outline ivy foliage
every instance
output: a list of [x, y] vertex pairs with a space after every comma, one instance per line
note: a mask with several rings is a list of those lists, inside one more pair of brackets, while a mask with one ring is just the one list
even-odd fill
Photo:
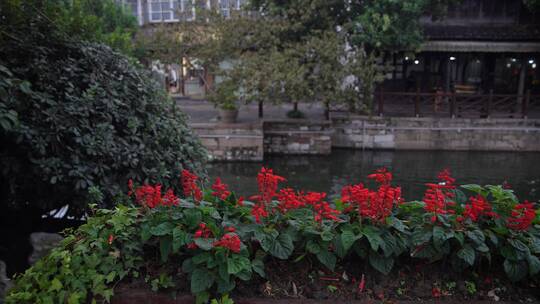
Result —
[[112, 202], [111, 198], [127, 189], [127, 180], [158, 182], [170, 187], [169, 179], [185, 167], [200, 173], [207, 154], [186, 124], [186, 117], [176, 110], [173, 102], [145, 70], [131, 62], [129, 58], [104, 45], [80, 41], [61, 32], [57, 25], [43, 15], [34, 13], [31, 9], [22, 17], [20, 9], [32, 2], [14, 6], [9, 1], [1, 4], [8, 26], [1, 32], [0, 55], [0, 138], [1, 142], [0, 157], [2, 193], [1, 208], [30, 208], [37, 212], [67, 204], [71, 204], [73, 211], [82, 211], [86, 205], [88, 191], [92, 186], [103, 191], [105, 202]]

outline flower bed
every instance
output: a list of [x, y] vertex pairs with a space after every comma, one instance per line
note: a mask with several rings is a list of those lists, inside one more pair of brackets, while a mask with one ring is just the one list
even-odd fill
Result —
[[[179, 198], [169, 189], [163, 192], [161, 185], [129, 185], [130, 191], [115, 210], [97, 210], [87, 223], [68, 235], [62, 245], [16, 280], [16, 284], [6, 303], [84, 303], [91, 300], [110, 300], [117, 285], [194, 294], [199, 303], [216, 297], [227, 303], [228, 295], [281, 297], [336, 298], [348, 299], [361, 298], [440, 298], [455, 295], [472, 298], [478, 295], [491, 298], [523, 296], [522, 289], [536, 286], [540, 269], [540, 230], [538, 213], [533, 203], [519, 202], [511, 190], [501, 186], [458, 185], [447, 170], [440, 173], [438, 182], [428, 184], [423, 200], [407, 202], [402, 198], [400, 187], [392, 185], [392, 174], [383, 168], [368, 176], [376, 186], [373, 190], [363, 184], [346, 186], [340, 197], [329, 201], [325, 193], [298, 191], [278, 186], [286, 180], [269, 169], [263, 168], [257, 177], [260, 193], [248, 199], [236, 196], [218, 178], [209, 189], [204, 189], [196, 176], [186, 170], [182, 172], [181, 185], [187, 197]], [[423, 290], [416, 291], [420, 282], [428, 282]]]

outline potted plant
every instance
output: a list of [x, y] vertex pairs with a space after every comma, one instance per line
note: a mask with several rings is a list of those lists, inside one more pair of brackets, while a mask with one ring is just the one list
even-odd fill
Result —
[[235, 123], [237, 119], [238, 115], [238, 108], [237, 104], [238, 98], [236, 94], [236, 87], [232, 80], [225, 80], [217, 85], [216, 89], [208, 96], [208, 99], [218, 107], [219, 111], [219, 118], [222, 123]]

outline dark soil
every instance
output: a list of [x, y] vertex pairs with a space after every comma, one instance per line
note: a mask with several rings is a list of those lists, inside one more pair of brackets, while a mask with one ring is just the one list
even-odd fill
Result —
[[[285, 261], [274, 259], [266, 260], [266, 279], [261, 278], [254, 274], [253, 279], [247, 282], [237, 281], [237, 285], [231, 296], [237, 303], [329, 303], [418, 303], [423, 302], [468, 303], [496, 302], [507, 303], [540, 303], [540, 290], [538, 280], [528, 280], [518, 283], [512, 283], [506, 278], [501, 268], [487, 273], [481, 269], [459, 273], [451, 270], [450, 266], [443, 263], [413, 263], [413, 261], [400, 261], [398, 265], [406, 265], [386, 276], [377, 272], [360, 260], [349, 260], [342, 266], [338, 266], [334, 272], [322, 267], [317, 261], [306, 258], [298, 262]], [[177, 269], [169, 273], [175, 277], [177, 289], [164, 291], [161, 295], [189, 295], [189, 281], [187, 275]], [[130, 290], [149, 290], [148, 285], [142, 281], [122, 285], [116, 289], [117, 293], [133, 295]], [[154, 277], [159, 273], [159, 269], [147, 269], [147, 274]], [[176, 300], [170, 303], [190, 303], [191, 298], [181, 297], [182, 301]], [[145, 296], [146, 302], [140, 303], [155, 303]], [[156, 303], [169, 303], [159, 298]], [[132, 298], [128, 298], [133, 304], [138, 303]], [[361, 289], [362, 276], [365, 280]], [[284, 300], [275, 302], [270, 300]]]

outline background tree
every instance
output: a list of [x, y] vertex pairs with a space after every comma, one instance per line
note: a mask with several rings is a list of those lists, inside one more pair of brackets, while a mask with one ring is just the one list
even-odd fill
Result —
[[57, 2], [36, 1], [8, 1], [1, 4], [2, 19], [6, 26], [2, 28], [0, 48], [0, 115], [9, 114], [17, 119], [5, 118], [0, 129], [0, 139], [3, 143], [0, 149], [2, 216], [10, 214], [4, 210], [19, 209], [39, 215], [45, 210], [69, 204], [73, 213], [82, 213], [87, 206], [89, 189], [98, 190], [103, 194], [102, 204], [109, 206], [114, 202], [111, 198], [126, 192], [128, 178], [138, 182], [156, 182], [179, 189], [177, 175], [182, 168], [202, 172], [206, 153], [186, 124], [184, 115], [178, 112], [166, 94], [144, 69], [132, 63], [131, 59], [104, 45], [81, 41], [77, 35], [67, 35], [66, 28], [55, 21], [56, 12], [48, 12]]

